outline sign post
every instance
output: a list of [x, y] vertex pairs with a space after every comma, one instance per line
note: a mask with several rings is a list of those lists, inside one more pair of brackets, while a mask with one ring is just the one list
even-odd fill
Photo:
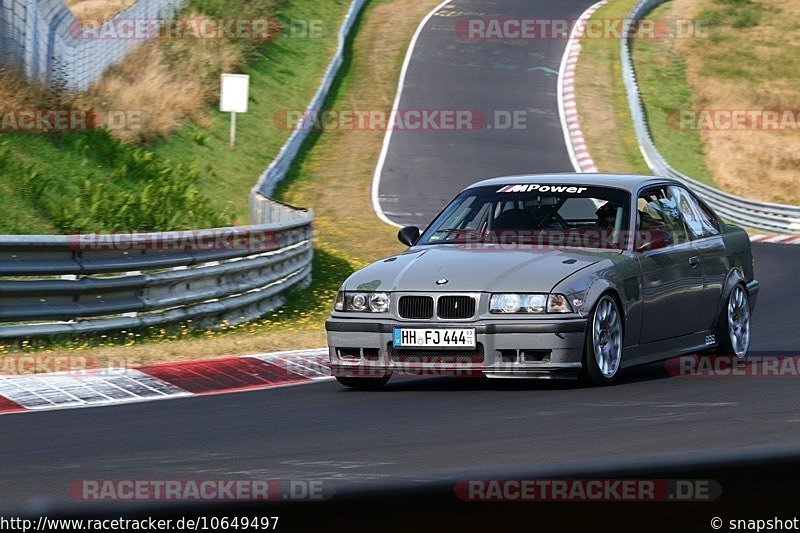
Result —
[[248, 110], [249, 86], [249, 75], [233, 74], [228, 74], [224, 73], [221, 75], [220, 112], [231, 112], [230, 145], [230, 149], [234, 149], [236, 140], [236, 125], [237, 113], [246, 113]]

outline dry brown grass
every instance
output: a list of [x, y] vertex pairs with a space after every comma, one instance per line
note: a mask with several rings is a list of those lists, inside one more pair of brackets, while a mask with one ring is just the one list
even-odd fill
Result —
[[165, 136], [178, 128], [188, 119], [202, 126], [207, 124], [207, 104], [218, 98], [219, 85], [209, 78], [211, 73], [232, 70], [243, 63], [243, 49], [236, 44], [225, 40], [184, 41], [168, 42], [148, 42], [135, 49], [122, 64], [111, 67], [100, 80], [87, 91], [76, 96], [78, 106], [98, 110], [102, 114], [109, 111], [139, 112], [143, 119], [140, 124], [110, 124], [109, 129], [113, 136], [126, 141], [149, 141]]
[[[800, 60], [800, 39], [796, 22], [800, 17], [800, 2], [783, 0], [760, 0], [764, 8], [758, 25], [750, 28], [723, 27], [721, 37], [709, 44], [688, 40], [679, 44], [679, 49], [687, 60], [688, 79], [694, 92], [698, 108], [728, 110], [784, 109], [800, 111], [800, 79], [795, 68]], [[800, 190], [797, 186], [797, 170], [800, 166], [800, 131], [702, 131], [702, 137], [708, 166], [719, 186], [733, 193], [760, 200], [800, 204]], [[716, 6], [714, 0], [676, 0], [674, 7], [682, 17], [699, 15], [705, 9]], [[731, 63], [721, 69], [724, 61]], [[737, 72], [728, 72], [734, 66]]]
[[66, 104], [70, 99], [64, 96], [53, 92], [41, 84], [34, 81], [30, 82], [25, 80], [21, 73], [0, 68], [0, 109], [48, 109]]
[[66, 4], [78, 19], [104, 19], [109, 18], [133, 5], [137, 0], [67, 0]]

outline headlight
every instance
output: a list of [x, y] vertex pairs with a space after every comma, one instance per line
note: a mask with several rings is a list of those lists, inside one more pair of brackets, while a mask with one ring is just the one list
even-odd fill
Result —
[[506, 294], [493, 294], [490, 301], [490, 312], [498, 314], [529, 314], [556, 313], [562, 313], [573, 312], [566, 298], [562, 295], [533, 294], [526, 294], [508, 293]]
[[497, 295], [493, 295], [491, 301], [490, 308], [491, 312], [511, 314], [519, 312], [521, 307], [520, 305], [521, 301], [520, 295], [514, 294], [501, 294]]
[[388, 312], [389, 308], [389, 295], [386, 293], [372, 293], [369, 297], [369, 305], [370, 309], [374, 312], [383, 313]]
[[354, 292], [338, 291], [334, 308], [337, 311], [354, 312], [365, 312], [386, 313], [389, 309], [389, 294], [384, 292]]
[[366, 311], [368, 303], [368, 295], [364, 293], [354, 293], [349, 300], [349, 310], [360, 312]]

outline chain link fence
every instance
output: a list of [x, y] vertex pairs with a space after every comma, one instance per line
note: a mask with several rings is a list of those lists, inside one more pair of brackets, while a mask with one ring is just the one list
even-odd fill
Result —
[[[98, 79], [107, 68], [123, 60], [130, 51], [143, 41], [135, 38], [88, 38], [84, 31], [84, 21], [78, 20], [62, 0], [0, 0], [0, 66], [20, 70], [30, 79], [36, 79], [50, 86], [62, 87], [69, 90], [84, 90]], [[184, 0], [138, 0], [135, 4], [104, 22], [92, 31], [98, 35], [114, 35], [121, 20], [157, 21], [162, 18], [172, 16], [181, 5]]]

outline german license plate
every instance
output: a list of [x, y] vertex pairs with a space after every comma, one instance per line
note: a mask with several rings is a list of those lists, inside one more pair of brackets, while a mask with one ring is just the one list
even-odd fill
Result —
[[394, 347], [424, 347], [426, 348], [447, 347], [476, 348], [475, 329], [471, 328], [451, 329], [422, 329], [402, 328], [396, 327], [393, 332], [393, 343]]

